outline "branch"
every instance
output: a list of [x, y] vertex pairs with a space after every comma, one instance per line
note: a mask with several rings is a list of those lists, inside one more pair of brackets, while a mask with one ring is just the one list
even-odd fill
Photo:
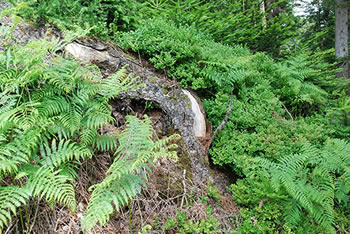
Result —
[[294, 118], [293, 117], [284, 104], [282, 103], [283, 106], [286, 111], [289, 115], [292, 121], [294, 121]]
[[225, 117], [221, 123], [216, 129], [214, 133], [209, 142], [207, 149], [207, 154], [208, 152], [210, 147], [214, 139], [218, 133], [218, 132], [222, 130], [226, 123], [228, 122], [229, 118], [230, 115], [232, 111], [233, 99], [233, 94], [231, 94], [230, 99], [230, 103]]

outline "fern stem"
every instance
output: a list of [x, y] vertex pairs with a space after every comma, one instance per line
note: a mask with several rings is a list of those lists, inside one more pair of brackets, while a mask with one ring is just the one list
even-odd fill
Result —
[[31, 231], [33, 228], [36, 221], [38, 211], [40, 200], [39, 196], [37, 196], [37, 203], [35, 212], [34, 217], [33, 223], [31, 225], [28, 233], [31, 233]]
[[24, 224], [23, 220], [22, 209], [19, 210], [20, 221], [21, 225], [22, 233], [24, 233], [24, 230], [23, 232], [24, 228]]
[[29, 207], [28, 203], [26, 203], [24, 209], [25, 207], [26, 222], [26, 233], [30, 233], [29, 230], [30, 226], [30, 222], [29, 211], [28, 212]]

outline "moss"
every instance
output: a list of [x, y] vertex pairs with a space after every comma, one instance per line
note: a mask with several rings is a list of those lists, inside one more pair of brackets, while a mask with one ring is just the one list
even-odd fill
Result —
[[202, 155], [199, 159], [199, 161], [203, 164], [208, 168], [210, 168], [209, 160], [207, 155]]
[[167, 133], [168, 135], [172, 135], [176, 133], [174, 128], [171, 124], [167, 129]]
[[175, 95], [170, 95], [169, 98], [174, 100], [177, 101], [178, 99], [179, 98]]
[[161, 89], [164, 94], [168, 94], [169, 92], [169, 90], [167, 88], [163, 87]]
[[151, 77], [150, 76], [149, 81], [151, 84], [156, 84], [157, 82], [157, 78], [155, 77]]
[[131, 60], [135, 62], [136, 62], [136, 59], [133, 57], [127, 54], [125, 54], [125, 57], [127, 57], [127, 59]]
[[186, 179], [190, 181], [193, 181], [193, 176], [192, 172], [191, 161], [189, 157], [191, 157], [191, 155], [187, 153], [178, 158], [178, 164], [179, 166], [182, 170], [186, 169]]
[[186, 105], [185, 103], [185, 107], [191, 109], [192, 107], [192, 103], [189, 101]]
[[158, 138], [161, 139], [163, 136], [162, 130], [161, 129], [157, 129], [156, 132]]
[[192, 166], [191, 159], [189, 158], [193, 156], [185, 149], [187, 148], [183, 139], [184, 138], [180, 138], [176, 143], [178, 146], [177, 150], [178, 158], [178, 163], [177, 161], [178, 167], [181, 171], [182, 173], [186, 168], [186, 179], [190, 180], [188, 181], [193, 181]]

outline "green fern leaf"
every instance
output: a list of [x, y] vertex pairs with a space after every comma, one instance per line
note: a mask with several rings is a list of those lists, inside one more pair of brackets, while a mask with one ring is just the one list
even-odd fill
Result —
[[27, 185], [31, 192], [33, 196], [39, 195], [41, 197], [45, 197], [49, 201], [54, 201], [65, 205], [73, 211], [74, 211], [76, 207], [75, 194], [73, 186], [65, 182], [71, 178], [61, 175], [59, 170], [53, 171], [49, 168], [41, 168], [36, 166], [35, 173], [30, 176], [28, 180]]
[[104, 134], [105, 135], [100, 135], [96, 136], [93, 140], [93, 147], [99, 150], [100, 151], [111, 151], [116, 149], [117, 147], [117, 137]]
[[0, 230], [2, 230], [4, 226], [7, 226], [12, 220], [12, 215], [15, 215], [17, 212], [17, 208], [26, 203], [31, 195], [28, 189], [15, 186], [6, 186], [4, 187], [0, 187]]
[[92, 152], [88, 148], [80, 146], [74, 142], [62, 140], [57, 144], [55, 139], [52, 139], [51, 145], [45, 144], [40, 145], [40, 152], [42, 159], [40, 162], [41, 165], [47, 167], [57, 167], [66, 162], [73, 160], [73, 159], [78, 161], [87, 157], [92, 157]]

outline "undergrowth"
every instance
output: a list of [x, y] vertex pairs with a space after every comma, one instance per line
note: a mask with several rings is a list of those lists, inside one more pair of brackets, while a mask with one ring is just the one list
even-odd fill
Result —
[[[166, 145], [175, 135], [162, 140], [154, 141], [149, 118], [143, 121], [131, 116], [127, 119], [127, 128], [117, 137], [103, 132], [104, 125], [116, 121], [112, 116], [109, 101], [121, 92], [139, 85], [137, 81], [123, 69], [105, 79], [101, 79], [102, 76], [96, 66], [82, 64], [72, 59], [59, 56], [56, 52], [61, 46], [59, 42], [54, 40], [41, 39], [27, 43], [24, 47], [8, 43], [6, 51], [0, 53], [0, 173], [2, 179], [0, 191], [0, 230], [9, 225], [21, 206], [27, 206], [31, 197], [38, 197], [53, 205], [57, 203], [67, 206], [73, 213], [76, 209], [75, 193], [73, 183], [77, 176], [75, 168], [89, 158], [96, 156], [98, 152], [107, 152], [114, 156], [114, 161], [108, 171], [105, 179], [100, 183], [91, 187], [92, 193], [88, 208], [83, 219], [83, 229], [89, 231], [98, 223], [102, 226], [107, 222], [115, 206], [117, 210], [124, 205], [138, 193], [145, 179], [140, 172], [162, 156], [175, 156]], [[2, 17], [11, 11], [4, 11]], [[22, 230], [29, 228], [23, 225]]]
[[[287, 23], [288, 13], [264, 26], [264, 15], [256, 15], [256, 2], [252, 2], [245, 12], [232, 14], [232, 9], [223, 5], [200, 2], [195, 0], [177, 1], [108, 1], [104, 2], [67, 1], [73, 11], [64, 13], [57, 5], [47, 5], [58, 2], [54, 0], [45, 2], [30, 0], [30, 11], [22, 14], [35, 19], [42, 18], [65, 28], [79, 26], [94, 27], [93, 34], [104, 37], [108, 35], [124, 49], [133, 51], [150, 60], [157, 70], [180, 83], [183, 87], [196, 90], [203, 100], [208, 118], [214, 128], [224, 119], [231, 95], [233, 98], [233, 111], [223, 129], [215, 139], [209, 152], [214, 163], [221, 166], [229, 166], [241, 179], [231, 186], [234, 200], [242, 206], [239, 231], [246, 233], [269, 232], [308, 232], [313, 233], [342, 231], [349, 232], [349, 157], [347, 140], [350, 135], [349, 82], [335, 77], [334, 64], [328, 64], [325, 59], [332, 51], [315, 52], [303, 47], [293, 47], [293, 51], [285, 51], [284, 59], [275, 60], [263, 53], [251, 53], [247, 48], [234, 44], [248, 41], [250, 48], [266, 51], [275, 55], [282, 52], [280, 48], [284, 41], [275, 37], [286, 38], [290, 37], [287, 30], [293, 27], [294, 22]], [[16, 107], [12, 117], [4, 120], [31, 127], [33, 114], [40, 113], [35, 101], [40, 100], [34, 95], [26, 96], [28, 91], [23, 79], [15, 83], [18, 92], [10, 99], [2, 99]], [[76, 121], [80, 124], [93, 123], [82, 121], [72, 106], [61, 111], [70, 111], [60, 126], [68, 128]], [[52, 138], [39, 154], [47, 149], [67, 146]], [[7, 165], [6, 173], [17, 172], [17, 164], [28, 159], [22, 158], [18, 162]], [[61, 137], [79, 139], [79, 135], [67, 132], [57, 133]], [[172, 228], [180, 228], [178, 222], [185, 220], [180, 213], [178, 218], [172, 220]], [[266, 38], [277, 38], [272, 48], [268, 48]], [[248, 26], [255, 19], [260, 33]], [[3, 62], [12, 54], [12, 50], [7, 50]], [[81, 159], [85, 154], [74, 155], [70, 158]], [[26, 200], [29, 194], [22, 192], [22, 200]], [[61, 116], [53, 109], [47, 113]], [[17, 103], [26, 104], [21, 110]], [[100, 123], [110, 120], [101, 117]], [[96, 188], [96, 195], [104, 190]], [[129, 14], [129, 9], [140, 9]], [[44, 86], [33, 79], [35, 85]], [[78, 16], [70, 23], [72, 15]], [[89, 127], [99, 128], [99, 123]], [[93, 139], [87, 132], [86, 139]], [[61, 84], [57, 80], [50, 85]], [[286, 4], [282, 0], [275, 4]], [[237, 6], [233, 3], [226, 6]], [[18, 136], [18, 132], [11, 135]]]

